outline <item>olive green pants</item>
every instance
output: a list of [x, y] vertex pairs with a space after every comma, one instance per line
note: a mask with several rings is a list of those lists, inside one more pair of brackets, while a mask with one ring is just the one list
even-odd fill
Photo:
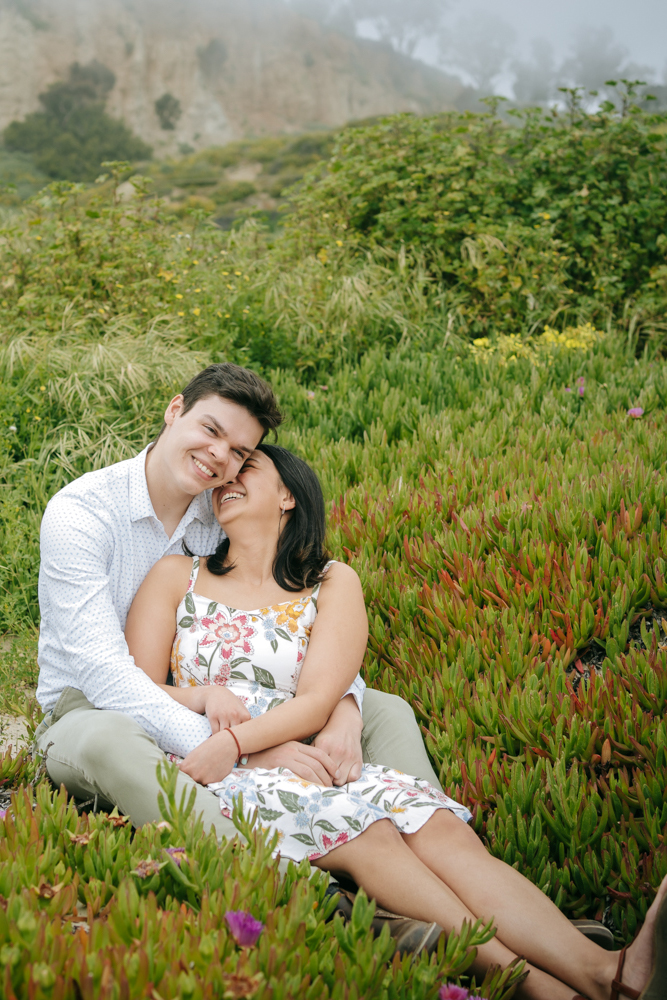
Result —
[[[69, 793], [80, 799], [98, 798], [98, 806], [105, 809], [117, 806], [121, 814], [128, 815], [135, 826], [159, 820], [157, 766], [165, 757], [154, 740], [129, 716], [119, 712], [96, 710], [80, 691], [68, 687], [34, 734], [37, 753], [47, 753], [46, 766], [50, 778], [58, 786], [64, 784]], [[364, 693], [362, 749], [364, 762], [390, 766], [440, 786], [428, 758], [412, 709], [402, 698], [369, 689]], [[177, 800], [183, 790], [196, 789], [195, 813], [201, 814], [207, 831], [212, 824], [219, 836], [232, 837], [236, 832], [232, 822], [221, 814], [219, 799], [209, 790], [181, 772], [178, 777]]]

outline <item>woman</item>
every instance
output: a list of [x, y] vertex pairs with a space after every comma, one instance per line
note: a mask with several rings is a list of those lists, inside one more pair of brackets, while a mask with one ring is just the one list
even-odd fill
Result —
[[[209, 559], [170, 556], [157, 563], [140, 588], [127, 620], [126, 637], [136, 663], [174, 698], [210, 719], [213, 735], [181, 762], [181, 767], [220, 796], [221, 808], [228, 815], [240, 792], [247, 804], [257, 805], [261, 824], [279, 834], [279, 854], [348, 876], [387, 909], [453, 930], [466, 920], [494, 918], [498, 935], [478, 950], [475, 973], [524, 955], [530, 971], [519, 995], [536, 1000], [572, 1000], [574, 991], [592, 1000], [618, 1000], [618, 994], [633, 998], [646, 987], [654, 962], [654, 930], [667, 937], [667, 879], [663, 883], [636, 940], [622, 955], [607, 952], [582, 936], [539, 889], [506, 864], [490, 856], [468, 825], [469, 811], [425, 782], [386, 768], [364, 765], [360, 778], [339, 789], [300, 780], [288, 770], [247, 766], [247, 756], [291, 740], [302, 740], [319, 731], [359, 670], [367, 639], [366, 615], [359, 578], [349, 566], [328, 560], [324, 551], [325, 517], [320, 485], [310, 467], [281, 447], [260, 444], [233, 482], [213, 492], [214, 511], [228, 538]], [[166, 685], [170, 661], [175, 687]], [[660, 996], [651, 986], [645, 1000]], [[623, 985], [612, 991], [615, 976]]]

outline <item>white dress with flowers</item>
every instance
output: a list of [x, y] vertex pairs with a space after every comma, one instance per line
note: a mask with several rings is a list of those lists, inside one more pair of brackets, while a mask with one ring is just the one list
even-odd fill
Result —
[[[426, 782], [387, 767], [365, 764], [359, 779], [344, 786], [329, 788], [300, 779], [287, 769], [236, 768], [222, 781], [208, 786], [220, 799], [222, 813], [229, 816], [236, 798], [242, 793], [244, 806], [257, 807], [261, 826], [280, 835], [276, 853], [297, 861], [307, 858], [313, 860], [357, 836], [377, 820], [389, 818], [402, 833], [415, 833], [439, 809], [449, 809], [467, 823], [471, 818], [470, 811]], [[294, 697], [316, 614], [319, 583], [308, 598], [300, 598], [253, 611], [238, 611], [195, 593], [200, 558], [194, 557], [188, 590], [177, 611], [177, 629], [172, 652], [172, 672], [175, 686], [218, 684], [226, 686], [242, 701], [253, 718]]]

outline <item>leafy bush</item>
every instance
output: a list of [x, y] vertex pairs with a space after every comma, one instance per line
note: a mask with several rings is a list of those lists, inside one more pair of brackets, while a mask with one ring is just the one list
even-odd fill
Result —
[[519, 116], [522, 124], [511, 126], [491, 115], [451, 114], [419, 119], [409, 115], [396, 116], [371, 127], [344, 130], [326, 167], [313, 172], [301, 191], [295, 193], [293, 224], [306, 246], [315, 246], [342, 228], [363, 247], [419, 248], [433, 277], [447, 288], [465, 288], [465, 298], [456, 311], [461, 327], [476, 337], [498, 331], [517, 332], [560, 317], [584, 316], [605, 325], [611, 315], [634, 332], [639, 322], [648, 330], [663, 329], [665, 252], [667, 248], [667, 209], [664, 198], [667, 116], [633, 113], [628, 116], [544, 113], [534, 109]]
[[83, 67], [76, 63], [70, 67], [68, 80], [54, 83], [39, 98], [45, 110], [31, 113], [22, 122], [12, 121], [4, 131], [3, 138], [6, 149], [32, 155], [36, 168], [49, 177], [79, 181], [92, 181], [99, 174], [102, 161], [121, 160], [143, 160], [151, 157], [150, 147], [131, 133], [123, 123], [108, 116], [104, 111], [105, 99], [115, 83], [114, 74], [101, 64], [95, 62]]
[[256, 186], [252, 183], [248, 181], [238, 181], [236, 182], [223, 182], [217, 185], [212, 194], [214, 201], [220, 205], [235, 201], [241, 201], [248, 197], [256, 192]]

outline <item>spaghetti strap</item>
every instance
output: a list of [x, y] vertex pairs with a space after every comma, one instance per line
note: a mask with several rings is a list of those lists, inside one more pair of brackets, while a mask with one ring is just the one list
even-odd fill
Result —
[[329, 569], [337, 560], [332, 559], [327, 562], [321, 572], [319, 579], [312, 592], [311, 600], [317, 610], [317, 600], [321, 586]]
[[188, 584], [187, 593], [193, 592], [195, 586], [200, 565], [200, 556], [194, 556], [192, 560], [192, 567]]

